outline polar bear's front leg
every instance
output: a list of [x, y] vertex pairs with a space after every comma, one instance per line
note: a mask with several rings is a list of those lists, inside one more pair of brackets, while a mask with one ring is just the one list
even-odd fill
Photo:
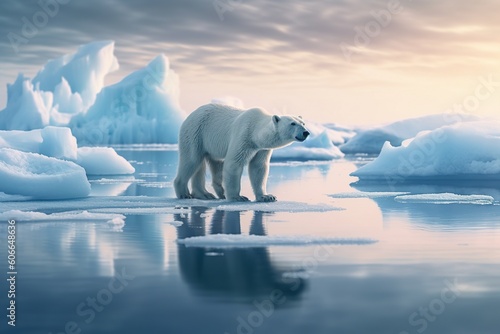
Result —
[[225, 194], [227, 199], [233, 201], [250, 201], [247, 197], [240, 195], [241, 185], [241, 179], [243, 171], [244, 166], [244, 162], [235, 159], [229, 158], [224, 161], [223, 174], [223, 179]]
[[269, 171], [269, 167], [272, 150], [262, 150], [257, 153], [252, 159], [249, 164], [249, 175], [252, 187], [257, 201], [262, 202], [273, 202], [278, 199], [273, 195], [267, 194], [266, 189], [267, 180]]

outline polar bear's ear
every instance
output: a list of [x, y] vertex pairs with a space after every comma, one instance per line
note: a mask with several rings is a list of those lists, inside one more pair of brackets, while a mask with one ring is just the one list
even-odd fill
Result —
[[302, 116], [299, 115], [298, 118], [301, 119], [302, 119]]
[[273, 121], [274, 123], [278, 123], [280, 121], [280, 117], [278, 115], [274, 115], [273, 117]]

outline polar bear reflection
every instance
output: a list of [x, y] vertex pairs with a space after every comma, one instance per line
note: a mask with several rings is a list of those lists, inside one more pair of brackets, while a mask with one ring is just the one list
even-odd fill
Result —
[[[238, 248], [234, 249], [223, 249], [188, 247], [179, 244], [178, 248], [179, 264], [182, 277], [190, 286], [199, 292], [210, 292], [218, 295], [222, 294], [235, 298], [263, 296], [267, 296], [274, 290], [278, 290], [288, 299], [299, 298], [306, 286], [306, 280], [296, 275], [289, 276], [283, 274], [293, 272], [292, 270], [278, 269], [272, 262], [267, 248], [263, 247]], [[177, 234], [179, 239], [205, 235], [205, 213], [208, 208], [193, 207], [190, 219], [181, 215], [175, 215], [175, 219], [184, 223], [178, 230]], [[240, 212], [214, 211], [209, 234], [241, 234], [240, 217]], [[265, 235], [262, 212], [255, 212], [251, 223], [250, 234], [257, 235]], [[206, 256], [209, 251], [215, 251], [221, 256]]]

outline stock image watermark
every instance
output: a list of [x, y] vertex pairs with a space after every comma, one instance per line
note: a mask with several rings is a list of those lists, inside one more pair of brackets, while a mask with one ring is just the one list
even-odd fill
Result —
[[220, 21], [224, 21], [224, 14], [227, 12], [232, 12], [239, 6], [243, 4], [246, 0], [214, 0], [212, 4], [220, 20]]
[[35, 11], [30, 17], [24, 16], [20, 19], [22, 24], [20, 30], [16, 32], [8, 32], [7, 37], [11, 46], [16, 54], [19, 53], [19, 49], [21, 45], [25, 45], [29, 43], [29, 41], [38, 35], [41, 29], [45, 28], [49, 23], [59, 12], [61, 5], [66, 5], [72, 0], [38, 0], [37, 3], [39, 10]]
[[[266, 319], [270, 318], [275, 312], [278, 307], [284, 305], [288, 300], [284, 288], [279, 289], [273, 289], [266, 298], [252, 301], [252, 306], [254, 310], [244, 315], [241, 315], [236, 318], [236, 327], [233, 333], [240, 334], [251, 334], [265, 323]], [[325, 261], [334, 254], [334, 249], [339, 246], [323, 245], [318, 245], [315, 248], [312, 256], [304, 258], [300, 263], [295, 266], [300, 275], [295, 274], [283, 275], [283, 281], [288, 291], [294, 292], [299, 290], [304, 285], [304, 280], [308, 278], [309, 273], [317, 269], [319, 263]], [[223, 334], [231, 334], [232, 332], [226, 332]]]
[[7, 317], [9, 326], [16, 327], [16, 283], [17, 279], [16, 254], [16, 220], [8, 220], [7, 237], [7, 244], [8, 254], [7, 258], [8, 266], [7, 276], [8, 288], [7, 296], [8, 300]]
[[75, 315], [78, 316], [78, 320], [70, 320], [65, 323], [62, 331], [54, 332], [50, 332], [47, 334], [78, 334], [82, 332], [82, 324], [89, 324], [94, 321], [97, 316], [97, 314], [102, 312], [112, 303], [114, 296], [123, 292], [130, 282], [134, 280], [136, 276], [128, 274], [124, 268], [122, 268], [121, 272], [117, 274], [112, 278], [111, 278], [106, 287], [98, 291], [95, 295], [89, 296], [75, 307]]
[[[441, 291], [439, 297], [434, 298], [426, 305], [420, 307], [408, 317], [408, 324], [413, 327], [414, 331], [412, 332], [422, 333], [427, 330], [431, 323], [437, 320], [439, 316], [443, 314], [448, 306], [456, 301], [461, 294], [457, 277], [453, 281], [445, 280], [444, 283], [445, 287]], [[408, 334], [413, 333], [408, 331], [403, 331], [398, 334]]]
[[[363, 48], [367, 48], [375, 38], [381, 35], [384, 29], [390, 26], [395, 16], [400, 14], [405, 10], [400, 0], [389, 0], [384, 8], [379, 10], [370, 12], [370, 17], [374, 18], [361, 26], [356, 26], [353, 28], [354, 32], [354, 36], [352, 42], [341, 42], [339, 45], [340, 50], [347, 61], [350, 62], [353, 55], [361, 52]], [[405, 0], [410, 2], [413, 0]]]

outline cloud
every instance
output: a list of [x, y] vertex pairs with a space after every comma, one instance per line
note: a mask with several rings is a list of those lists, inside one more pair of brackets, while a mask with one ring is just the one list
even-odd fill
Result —
[[[500, 2], [493, 0], [485, 0], [478, 2], [446, 0], [434, 1], [400, 0], [402, 11], [393, 15], [389, 25], [362, 47], [355, 46], [356, 27], [365, 28], [368, 23], [374, 21], [373, 13], [388, 9], [388, 3], [398, 0], [296, 0], [284, 1], [260, 0], [217, 0], [229, 6], [221, 21], [212, 0], [111, 0], [107, 1], [89, 0], [83, 1], [69, 0], [68, 4], [60, 5], [59, 12], [26, 44], [20, 45], [18, 53], [14, 52], [7, 37], [10, 32], [20, 34], [24, 17], [31, 19], [40, 8], [37, 0], [18, 1], [6, 0], [0, 2], [0, 52], [1, 76], [12, 81], [18, 71], [32, 73], [49, 59], [74, 51], [78, 45], [91, 41], [109, 39], [116, 40], [116, 54], [122, 67], [120, 76], [144, 65], [157, 54], [164, 53], [170, 58], [173, 67], [183, 75], [182, 79], [206, 81], [217, 75], [225, 80], [247, 80], [251, 78], [265, 78], [260, 82], [288, 85], [292, 82], [323, 80], [338, 88], [352, 87], [358, 84], [392, 84], [402, 77], [419, 76], [443, 76], [483, 74], [485, 68], [494, 66], [500, 52], [497, 40], [500, 28], [496, 15], [500, 9]], [[341, 43], [353, 46], [356, 51], [348, 62], [340, 47]]]

